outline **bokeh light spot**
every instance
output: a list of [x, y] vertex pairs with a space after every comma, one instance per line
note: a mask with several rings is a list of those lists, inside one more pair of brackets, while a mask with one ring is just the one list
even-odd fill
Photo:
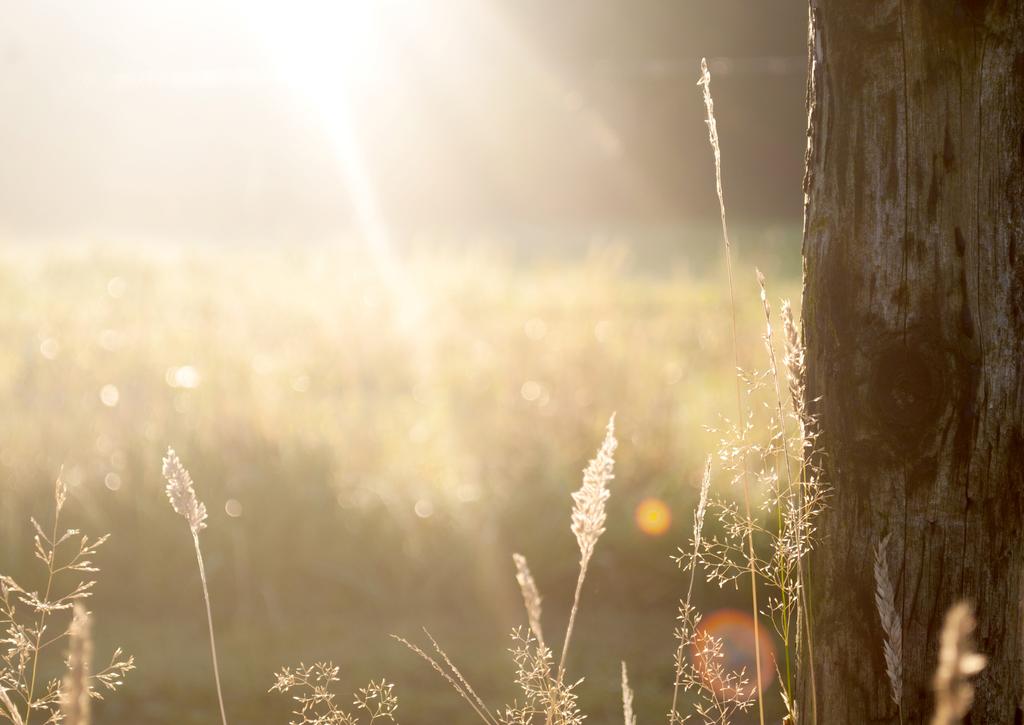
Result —
[[122, 486], [121, 476], [114, 472], [108, 472], [104, 479], [104, 485], [111, 491], [118, 491]]
[[53, 338], [46, 338], [40, 345], [40, 352], [45, 359], [52, 360], [58, 356], [60, 349], [59, 342]]
[[671, 512], [669, 508], [661, 499], [650, 497], [642, 500], [638, 505], [635, 512], [635, 520], [638, 527], [642, 532], [650, 536], [659, 536], [665, 534], [671, 524]]
[[238, 518], [242, 516], [243, 509], [241, 503], [236, 499], [231, 498], [226, 501], [224, 508], [227, 515], [232, 518]]
[[[754, 622], [749, 612], [732, 609], [721, 609], [704, 618], [698, 626], [692, 656], [696, 667], [709, 687], [722, 696], [746, 698], [753, 696], [756, 673]], [[776, 671], [774, 643], [768, 630], [763, 624], [759, 630], [761, 670], [761, 686], [766, 689], [773, 680]], [[705, 665], [701, 645], [709, 635], [721, 641], [721, 655], [712, 668]], [[714, 674], [714, 670], [727, 673], [743, 671], [748, 684], [737, 692]]]
[[521, 387], [521, 395], [523, 399], [529, 402], [536, 402], [542, 395], [543, 391], [541, 385], [535, 381], [530, 380], [523, 383]]
[[112, 384], [106, 384], [101, 389], [99, 395], [101, 402], [108, 407], [116, 407], [119, 401], [120, 397], [118, 388]]
[[429, 518], [434, 512], [434, 507], [430, 500], [424, 499], [419, 499], [414, 506], [414, 511], [417, 516], [421, 518]]
[[123, 297], [127, 288], [127, 283], [125, 279], [121, 277], [112, 277], [107, 284], [107, 292], [110, 297], [115, 299], [119, 299]]
[[194, 389], [198, 387], [201, 381], [201, 376], [197, 368], [191, 365], [184, 365], [184, 366], [168, 368], [165, 375], [165, 379], [168, 385], [175, 388]]

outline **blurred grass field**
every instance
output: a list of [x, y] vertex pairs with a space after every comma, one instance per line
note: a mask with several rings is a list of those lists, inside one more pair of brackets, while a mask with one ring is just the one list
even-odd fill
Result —
[[[29, 517], [48, 519], [53, 481], [60, 471], [73, 492], [67, 515], [86, 532], [113, 534], [100, 556], [100, 584], [92, 603], [99, 654], [120, 643], [138, 659], [124, 690], [99, 706], [97, 722], [204, 723], [216, 712], [199, 586], [186, 529], [165, 503], [160, 458], [171, 444], [187, 464], [212, 515], [203, 535], [229, 715], [243, 723], [286, 723], [288, 699], [266, 693], [279, 666], [329, 657], [342, 666], [342, 697], [373, 676], [396, 682], [401, 722], [468, 722], [464, 706], [423, 663], [386, 636], [393, 632], [413, 637], [426, 625], [492, 706], [512, 698], [507, 631], [524, 620], [510, 553], [526, 554], [545, 599], [546, 625], [559, 632], [571, 601], [578, 555], [568, 526], [569, 496], [614, 410], [621, 442], [606, 535], [598, 547], [583, 598], [570, 674], [587, 677], [580, 690], [583, 708], [599, 723], [620, 715], [618, 661], [629, 662], [640, 720], [657, 722], [668, 709], [675, 608], [684, 580], [668, 556], [685, 543], [703, 458], [717, 443], [703, 427], [732, 412], [734, 379], [728, 300], [715, 225], [568, 244], [418, 241], [403, 245], [392, 260], [351, 247], [302, 246], [290, 250], [90, 244], [0, 248], [0, 524], [0, 569], [34, 588]], [[763, 325], [753, 267], [766, 271], [772, 297], [799, 297], [799, 228], [740, 225], [735, 231], [741, 365], [761, 365]], [[647, 536], [633, 519], [638, 503], [653, 496], [666, 504], [673, 520], [663, 536]], [[741, 593], [702, 591], [703, 607], [744, 605]]]

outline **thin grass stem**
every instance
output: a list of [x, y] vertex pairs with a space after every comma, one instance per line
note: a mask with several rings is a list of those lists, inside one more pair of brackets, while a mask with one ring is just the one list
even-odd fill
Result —
[[[55, 499], [56, 503], [53, 527], [50, 540], [51, 546], [50, 556], [47, 565], [48, 572], [47, 583], [42, 601], [48, 602], [52, 589], [55, 572], [54, 568], [56, 553], [56, 546], [60, 515], [67, 493], [67, 492], [59, 475], [55, 487]], [[29, 725], [31, 719], [35, 688], [37, 680], [37, 672], [41, 649], [42, 638], [47, 614], [47, 610], [43, 609], [40, 614], [36, 631], [36, 637], [33, 649], [33, 657], [30, 681], [26, 701], [26, 710], [23, 719], [24, 725]]]
[[[721, 154], [710, 88], [711, 77], [706, 58], [701, 59], [702, 74], [699, 83], [703, 88], [703, 95], [707, 112], [707, 125], [715, 162], [716, 188], [719, 204], [729, 289], [734, 363], [736, 371], [736, 394], [741, 442], [745, 434], [745, 412], [742, 397], [742, 383], [739, 373], [739, 359], [734, 277], [731, 256], [731, 245], [727, 228], [721, 167]], [[757, 575], [755, 561], [749, 489], [749, 465], [744, 455], [743, 488], [743, 500], [747, 522], [747, 537], [751, 583], [751, 595], [754, 636], [756, 683], [759, 721], [761, 725], [765, 724], [762, 685], [762, 674], [760, 644], [759, 611], [757, 592]]]
[[193, 531], [193, 538], [202, 585], [207, 617], [212, 661], [222, 724], [227, 725], [227, 721], [219, 673], [218, 661], [215, 640], [211, 605], [204, 564], [197, 532]]
[[[693, 551], [693, 556], [690, 567], [690, 574], [685, 603], [684, 611], [690, 611], [696, 569], [696, 565], [702, 538], [702, 528], [710, 485], [711, 465], [711, 456], [706, 456], [698, 507], [694, 514]], [[685, 640], [681, 639], [676, 651], [675, 662], [675, 672], [672, 701], [669, 716], [671, 725], [675, 725], [679, 720], [677, 711], [679, 690], [682, 682], [682, 668], [679, 664], [684, 654]]]
[[567, 653], [574, 627], [575, 620], [579, 607], [582, 587], [586, 576], [587, 568], [587, 563], [584, 563], [581, 567], [575, 590], [573, 605], [571, 610], [561, 654], [558, 670], [557, 683], [559, 686], [562, 684], [565, 668]]

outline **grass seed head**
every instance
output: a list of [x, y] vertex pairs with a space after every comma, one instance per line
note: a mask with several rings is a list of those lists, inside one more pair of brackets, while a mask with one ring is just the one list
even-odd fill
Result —
[[519, 584], [524, 601], [524, 605], [528, 615], [528, 619], [531, 630], [539, 643], [543, 644], [544, 640], [541, 625], [542, 601], [537, 587], [528, 566], [526, 557], [514, 552], [513, 557], [517, 570], [516, 579]]
[[969, 678], [981, 672], [987, 664], [987, 658], [974, 650], [972, 636], [976, 623], [971, 606], [961, 601], [947, 613], [941, 636], [939, 663], [934, 676], [933, 685], [936, 695], [936, 708], [931, 725], [957, 725], [973, 705], [974, 689]]
[[206, 527], [207, 510], [204, 504], [198, 500], [190, 474], [185, 468], [172, 448], [169, 448], [163, 460], [162, 472], [167, 482], [166, 489], [167, 496], [174, 510], [188, 521], [194, 535]]
[[608, 484], [614, 477], [614, 454], [618, 443], [614, 434], [614, 413], [607, 424], [605, 439], [595, 458], [591, 460], [584, 472], [583, 482], [580, 489], [572, 494], [574, 505], [571, 520], [571, 529], [577, 540], [581, 556], [581, 562], [588, 562], [598, 539], [605, 532], [606, 512], [606, 502], [610, 494]]

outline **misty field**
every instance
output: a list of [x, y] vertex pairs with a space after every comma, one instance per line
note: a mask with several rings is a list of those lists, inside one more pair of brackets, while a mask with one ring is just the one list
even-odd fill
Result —
[[[197, 572], [180, 520], [167, 509], [159, 461], [171, 445], [188, 465], [210, 513], [203, 540], [227, 711], [237, 723], [286, 723], [289, 699], [267, 691], [281, 666], [332, 658], [341, 668], [340, 699], [375, 677], [395, 683], [403, 723], [466, 722], [467, 710], [424, 663], [387, 635], [419, 639], [427, 626], [488, 703], [508, 700], [513, 684], [507, 632], [525, 621], [511, 553], [526, 554], [545, 600], [546, 628], [563, 630], [576, 580], [577, 557], [568, 517], [581, 472], [614, 411], [619, 442], [606, 534], [592, 562], [569, 661], [582, 706], [597, 723], [621, 717], [619, 660], [628, 662], [641, 721], [661, 722], [671, 699], [674, 618], [686, 579], [670, 557], [686, 544], [705, 456], [719, 444], [707, 427], [735, 409], [728, 293], [714, 226], [707, 225], [647, 238], [605, 237], [573, 245], [460, 243], [419, 239], [388, 255], [350, 247], [307, 246], [264, 251], [157, 246], [9, 247], [0, 254], [0, 472], [3, 498], [0, 569], [27, 588], [39, 587], [29, 519], [51, 520], [53, 482], [59, 474], [71, 492], [63, 516], [86, 533], [113, 535], [96, 556], [99, 583], [89, 605], [98, 653], [120, 645], [137, 659], [121, 691], [94, 707], [96, 722], [207, 723], [217, 711]], [[741, 366], [764, 367], [763, 320], [753, 266], [765, 269], [772, 298], [798, 297], [798, 228], [738, 228], [737, 299]], [[715, 586], [700, 590], [702, 609], [750, 607], [744, 593]], [[779, 697], [766, 692], [771, 713]]]

